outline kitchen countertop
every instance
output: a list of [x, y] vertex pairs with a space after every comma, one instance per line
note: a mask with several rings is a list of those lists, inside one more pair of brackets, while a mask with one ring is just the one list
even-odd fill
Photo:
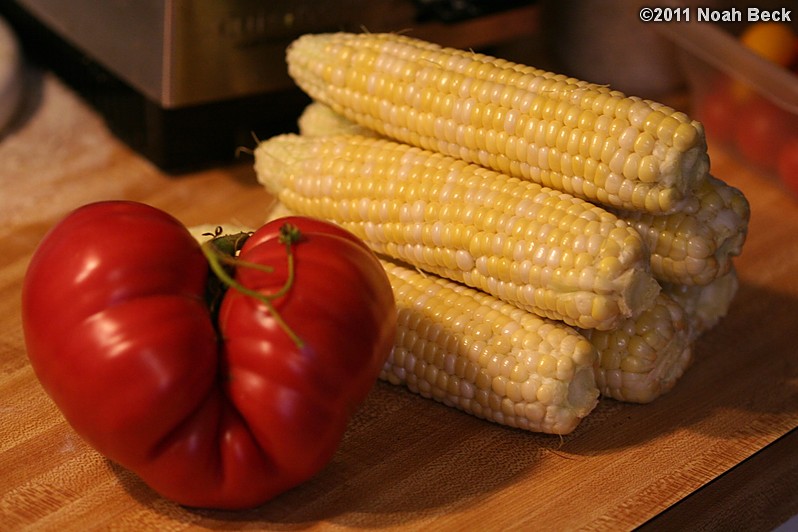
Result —
[[532, 434], [485, 422], [380, 381], [354, 419], [333, 461], [317, 477], [255, 510], [236, 513], [186, 509], [161, 499], [132, 475], [98, 455], [73, 432], [39, 385], [26, 358], [19, 313], [21, 282], [32, 251], [47, 229], [70, 210], [94, 200], [121, 198], [143, 201], [166, 210], [188, 225], [207, 223], [259, 224], [266, 216], [273, 199], [256, 183], [249, 156], [243, 154], [235, 164], [179, 175], [165, 175], [114, 137], [91, 108], [46, 72], [38, 82], [37, 97], [24, 121], [0, 143], [0, 365], [0, 529], [83, 530], [94, 528], [181, 530], [186, 529], [477, 529], [483, 530], [546, 529], [717, 528], [771, 529], [798, 513], [798, 357], [795, 330], [798, 319], [798, 202], [785, 195], [771, 179], [740, 167], [722, 152], [712, 151], [713, 173], [744, 191], [753, 206], [750, 233], [743, 255], [736, 262], [742, 286], [728, 316], [695, 344], [696, 361], [673, 391], [647, 406], [605, 400], [571, 435], [561, 437]]

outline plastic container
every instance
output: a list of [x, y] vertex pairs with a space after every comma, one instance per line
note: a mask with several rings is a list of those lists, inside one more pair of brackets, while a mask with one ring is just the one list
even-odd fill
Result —
[[711, 23], [692, 22], [655, 25], [657, 31], [676, 45], [691, 93], [692, 115], [703, 122], [710, 147], [721, 146], [735, 157], [782, 182], [798, 198], [798, 74], [764, 59], [742, 45], [736, 36]]

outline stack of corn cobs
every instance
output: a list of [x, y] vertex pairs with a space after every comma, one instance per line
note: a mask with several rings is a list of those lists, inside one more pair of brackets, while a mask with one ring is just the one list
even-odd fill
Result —
[[532, 431], [567, 435], [594, 409], [600, 396], [646, 404], [671, 389], [692, 361], [694, 341], [726, 313], [738, 286], [731, 259], [740, 253], [747, 231], [750, 207], [741, 192], [711, 175], [702, 124], [662, 104], [628, 96], [608, 88], [472, 52], [449, 49], [400, 35], [337, 33], [301, 36], [287, 49], [289, 74], [313, 100], [299, 121], [300, 134], [281, 134], [257, 145], [254, 164], [259, 181], [291, 212], [330, 220], [355, 233], [381, 256], [395, 291], [400, 325], [395, 348], [380, 378], [482, 418]]

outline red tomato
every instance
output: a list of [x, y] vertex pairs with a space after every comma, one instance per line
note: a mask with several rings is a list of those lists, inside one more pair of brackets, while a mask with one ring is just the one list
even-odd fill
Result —
[[789, 137], [793, 127], [790, 115], [770, 102], [760, 97], [754, 97], [742, 107], [736, 119], [735, 137], [737, 150], [749, 161], [765, 169], [774, 170], [778, 154], [784, 142]]
[[795, 197], [798, 197], [798, 137], [793, 137], [786, 142], [782, 148], [778, 159], [777, 172], [781, 181]]
[[719, 79], [703, 97], [698, 103], [697, 112], [697, 118], [702, 121], [706, 134], [707, 142], [711, 144], [728, 142], [732, 140], [734, 135], [734, 125], [736, 121], [739, 103], [729, 82], [725, 79]]
[[[231, 287], [224, 294], [215, 323], [206, 298], [210, 267], [198, 243], [178, 221], [158, 209], [133, 202], [103, 202], [79, 208], [49, 232], [35, 252], [25, 278], [22, 303], [24, 330], [29, 357], [40, 382], [77, 432], [104, 455], [133, 471], [160, 494], [188, 506], [235, 509], [256, 506], [313, 476], [331, 460], [352, 414], [373, 386], [394, 342], [396, 313], [390, 282], [376, 257], [355, 236], [324, 222], [299, 217], [271, 222], [255, 232], [242, 249], [238, 260], [274, 268], [270, 273], [244, 264], [236, 267], [236, 282], [263, 295], [278, 293], [288, 277], [288, 250], [279, 238], [279, 228], [288, 221], [300, 230], [303, 238], [292, 246], [295, 276], [286, 293], [273, 300], [273, 313], [264, 302]], [[302, 342], [301, 348], [288, 333], [290, 329]]]

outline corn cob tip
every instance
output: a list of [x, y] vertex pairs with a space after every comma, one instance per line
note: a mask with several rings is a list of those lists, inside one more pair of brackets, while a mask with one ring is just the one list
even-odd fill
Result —
[[662, 291], [657, 297], [654, 306], [634, 318], [629, 318], [615, 329], [608, 331], [589, 330], [581, 332], [591, 341], [598, 353], [595, 370], [597, 384], [603, 396], [626, 402], [649, 403], [672, 389], [693, 360], [692, 338], [687, 315], [680, 305]]
[[663, 291], [683, 308], [689, 321], [691, 339], [694, 340], [716, 325], [728, 312], [739, 288], [739, 280], [734, 265], [730, 264], [729, 269], [725, 274], [704, 285], [691, 285], [668, 283], [663, 283]]
[[653, 215], [649, 213], [611, 210], [617, 215], [634, 227], [645, 241], [650, 253], [650, 264], [652, 273], [659, 281], [676, 284], [705, 285], [728, 272], [733, 258], [741, 253], [747, 234], [751, 208], [742, 192], [709, 174], [685, 206], [684, 210], [666, 215]]
[[626, 287], [620, 300], [622, 315], [633, 317], [652, 307], [661, 290], [660, 285], [647, 269], [631, 269], [624, 273], [618, 280], [622, 286]]

